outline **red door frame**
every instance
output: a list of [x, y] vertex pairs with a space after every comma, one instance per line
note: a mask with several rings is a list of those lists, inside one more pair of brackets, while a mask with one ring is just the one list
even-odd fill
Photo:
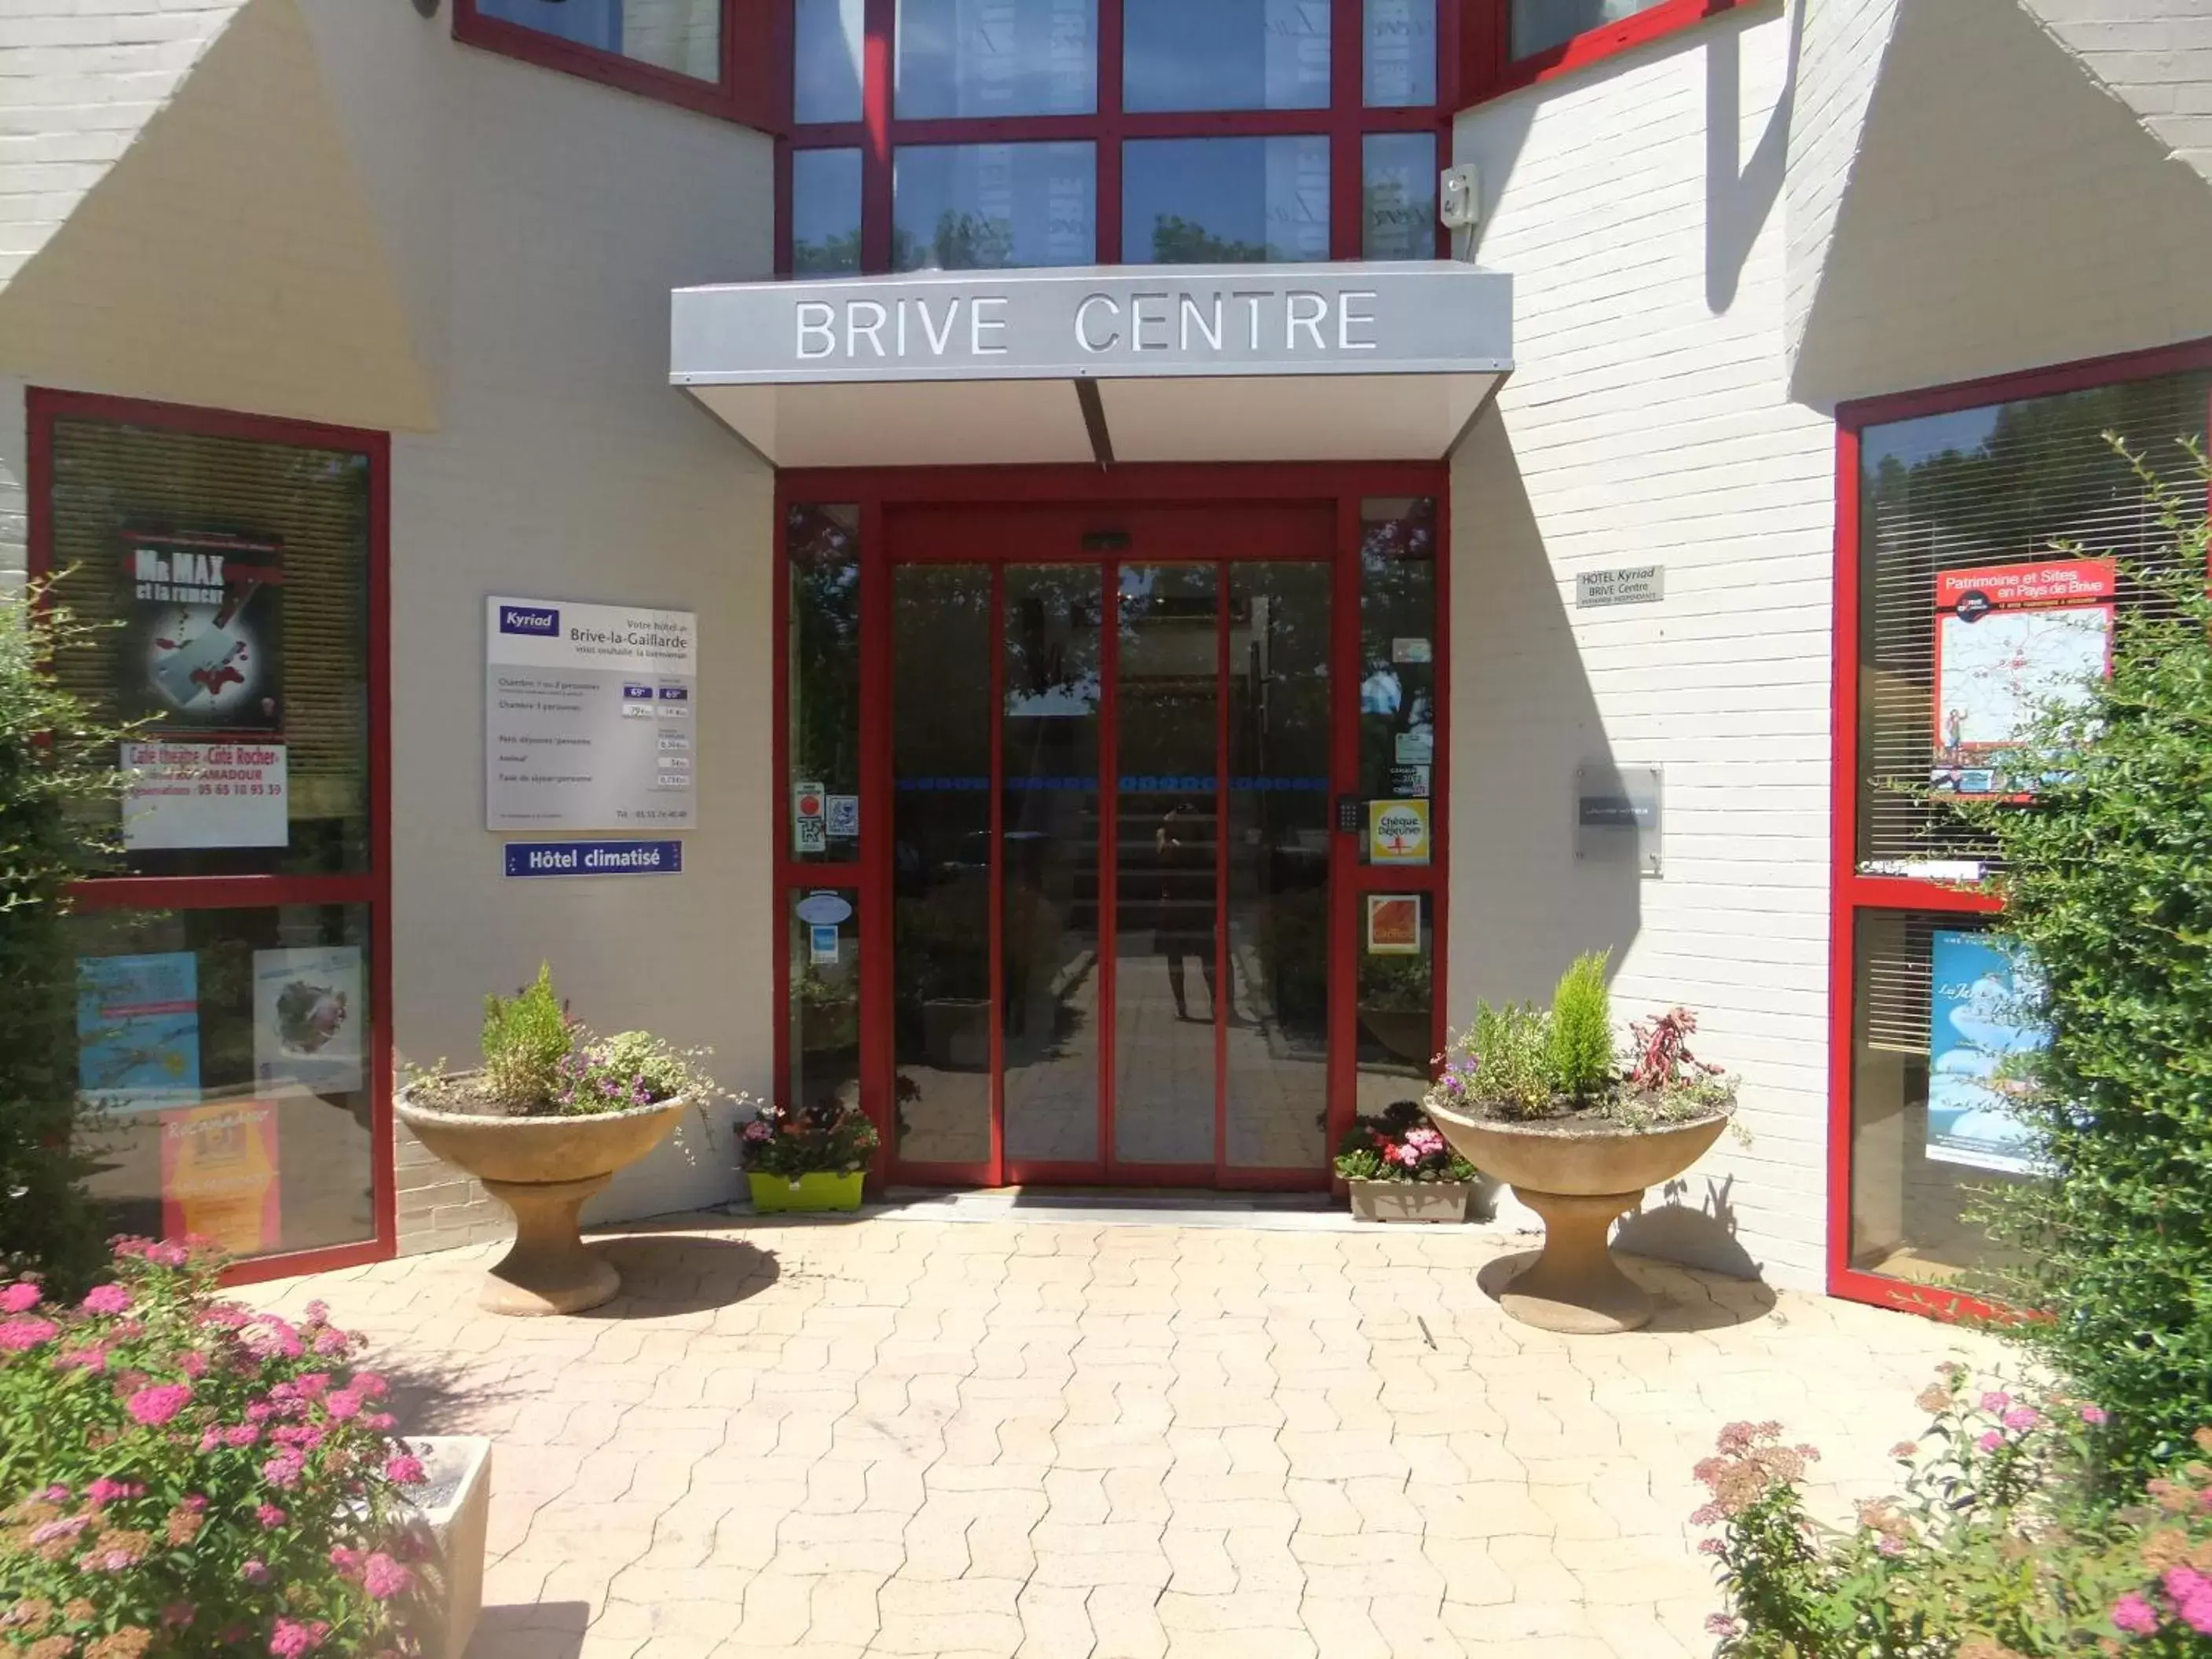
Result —
[[1857, 821], [1861, 540], [1861, 435], [1869, 426], [2176, 374], [2212, 369], [2212, 339], [1844, 403], [1837, 410], [1835, 587], [1833, 629], [1830, 986], [1830, 1073], [1827, 1289], [1839, 1297], [1950, 1317], [1996, 1316], [2002, 1311], [1972, 1296], [1869, 1273], [1850, 1266], [1856, 923], [1863, 912], [1911, 910], [1965, 915], [2001, 915], [2001, 901], [1985, 893], [1916, 878], [1863, 875], [1857, 871]]
[[60, 419], [92, 420], [156, 428], [180, 433], [361, 453], [368, 460], [367, 753], [371, 858], [368, 872], [316, 876], [111, 877], [76, 884], [69, 900], [76, 910], [252, 908], [289, 904], [355, 904], [367, 907], [370, 921], [372, 1208], [374, 1236], [357, 1243], [255, 1257], [227, 1269], [223, 1282], [238, 1285], [389, 1259], [396, 1253], [396, 1186], [393, 1165], [389, 692], [390, 459], [388, 434], [380, 432], [129, 398], [33, 387], [27, 391], [28, 438], [28, 575], [35, 584], [53, 572], [54, 425]]
[[[781, 826], [788, 782], [789, 580], [780, 545], [775, 592], [774, 779], [777, 805], [775, 971], [781, 998], [790, 975], [788, 927], [781, 920], [793, 892], [818, 888], [852, 891], [861, 914], [861, 1105], [884, 1135], [871, 1177], [956, 1186], [1108, 1179], [1154, 1185], [1322, 1191], [1332, 1183], [1326, 1159], [1311, 1170], [1232, 1170], [1222, 1165], [1132, 1165], [1112, 1163], [1112, 972], [1116, 868], [1112, 838], [1102, 836], [1098, 878], [1102, 976], [1100, 1157], [1095, 1164], [1009, 1164], [1003, 1155], [1002, 1048], [994, 993], [991, 1155], [987, 1165], [908, 1165], [893, 1158], [896, 1073], [887, 1012], [892, 997], [890, 838], [873, 831], [890, 816], [890, 631], [877, 620], [890, 613], [892, 563], [956, 559], [993, 565], [994, 611], [1005, 562], [1100, 562], [1103, 617], [1112, 614], [1111, 571], [1119, 562], [1327, 559], [1333, 567], [1331, 675], [1340, 690], [1333, 726], [1331, 799], [1353, 787], [1358, 770], [1361, 501], [1367, 497], [1427, 497], [1436, 501], [1436, 757], [1431, 778], [1432, 862], [1425, 868], [1376, 870], [1358, 861], [1355, 839], [1332, 832], [1328, 1147], [1348, 1127], [1356, 1097], [1355, 931], [1362, 894], [1381, 890], [1429, 894], [1433, 932], [1435, 1045], [1442, 1046], [1445, 988], [1450, 732], [1449, 489], [1443, 463], [1285, 464], [787, 471], [777, 477], [777, 525], [801, 503], [858, 505], [860, 527], [861, 846], [857, 861], [840, 866], [795, 861]], [[1015, 545], [950, 542], [933, 550], [921, 528], [937, 508], [1000, 514], [1025, 508], [1064, 532], [1091, 514], [1108, 514], [1099, 529], [1142, 523], [1167, 541], [1120, 551], [1063, 550], [1026, 538]], [[1269, 517], [1327, 513], [1327, 541], [1302, 554], [1267, 542]], [[1201, 509], [1236, 510], [1244, 520], [1243, 546], [1226, 549], [1190, 515]], [[1216, 1159], [1225, 1152], [1225, 1035], [1216, 1023]], [[1117, 776], [1117, 708], [1109, 696], [1101, 720], [1101, 777]], [[787, 1088], [791, 1062], [789, 1020], [779, 1012], [775, 1040], [776, 1089]], [[999, 984], [1000, 897], [995, 867], [992, 881], [993, 984]], [[1103, 629], [1106, 684], [1118, 684], [1114, 629]], [[1226, 730], [1226, 649], [1218, 652], [1218, 717]], [[899, 548], [897, 520], [916, 526], [910, 553]], [[994, 860], [1000, 806], [993, 791]]]

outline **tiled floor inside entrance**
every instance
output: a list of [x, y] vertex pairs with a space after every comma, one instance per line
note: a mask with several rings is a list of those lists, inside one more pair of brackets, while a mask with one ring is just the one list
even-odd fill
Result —
[[891, 1215], [837, 1222], [686, 1218], [604, 1242], [628, 1282], [616, 1303], [580, 1318], [514, 1322], [477, 1312], [473, 1282], [494, 1252], [471, 1249], [314, 1276], [252, 1292], [274, 1306], [325, 1297], [403, 1382], [407, 1427], [496, 1437], [486, 1612], [471, 1659], [904, 1655], [1372, 1656], [1541, 1655], [1544, 1659], [1659, 1659], [1710, 1652], [1711, 1572], [1686, 1516], [1700, 1499], [1690, 1471], [1727, 1420], [1773, 1418], [1824, 1449], [1813, 1495], [1836, 1519], [1886, 1479], [1887, 1448], [1920, 1426], [1911, 1396], [1942, 1357], [1980, 1357], [1977, 1339], [1908, 1316], [1632, 1261], [1667, 1303], [1653, 1329], [1624, 1338], [1562, 1339], [1507, 1322], [1484, 1288], [1528, 1242], [1485, 1230], [1199, 1225]]

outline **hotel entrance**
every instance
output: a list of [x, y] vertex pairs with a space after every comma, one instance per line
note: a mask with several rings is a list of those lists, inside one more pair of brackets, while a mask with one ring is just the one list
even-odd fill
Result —
[[1352, 1115], [1419, 1091], [1437, 1041], [1435, 974], [1443, 869], [1440, 469], [1128, 469], [1135, 477], [1037, 468], [1014, 475], [1036, 498], [977, 501], [973, 477], [933, 473], [786, 477], [783, 694], [789, 824], [783, 840], [788, 1104], [857, 1099], [885, 1131], [884, 1176], [922, 1184], [1109, 1183], [1291, 1188], [1325, 1187], [1331, 1143]]

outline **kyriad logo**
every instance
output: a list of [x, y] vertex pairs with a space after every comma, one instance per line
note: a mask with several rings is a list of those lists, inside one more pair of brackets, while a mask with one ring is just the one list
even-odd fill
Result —
[[560, 613], [557, 608], [502, 605], [498, 627], [501, 633], [540, 637], [557, 637], [560, 631]]

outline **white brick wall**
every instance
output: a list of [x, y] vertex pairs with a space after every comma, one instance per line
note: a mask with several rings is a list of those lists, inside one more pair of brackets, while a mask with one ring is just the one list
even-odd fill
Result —
[[[471, 1054], [483, 992], [513, 988], [549, 956], [578, 1010], [604, 1030], [646, 1026], [681, 1042], [712, 1044], [728, 1085], [763, 1088], [770, 1063], [769, 726], [770, 495], [766, 471], [666, 381], [666, 295], [675, 285], [767, 274], [772, 220], [770, 145], [760, 134], [453, 43], [447, 11], [426, 20], [400, 0], [248, 0], [235, 7], [17, 0], [0, 30], [34, 11], [70, 35], [61, 46], [6, 38], [0, 81], [0, 224], [76, 208], [45, 235], [0, 243], [28, 257], [0, 294], [0, 573], [21, 568], [24, 381], [397, 429], [392, 469], [394, 1030], [401, 1052], [422, 1061]], [[495, 591], [688, 607], [701, 616], [699, 830], [688, 838], [684, 877], [638, 882], [505, 883], [482, 815], [482, 599]], [[404, 1249], [476, 1241], [505, 1231], [503, 1212], [403, 1134], [398, 1152]], [[630, 1216], [726, 1199], [735, 1190], [726, 1123], [709, 1150], [696, 1127], [617, 1182], [592, 1213]], [[91, 192], [71, 199], [26, 158], [88, 132], [139, 135]], [[219, 9], [228, 26], [211, 32], [191, 75], [153, 82], [136, 44], [168, 15], [208, 21]]]
[[2212, 179], [2212, 9], [2202, 0], [2021, 0], [2053, 38], [2081, 59], [2166, 147], [2207, 178]]
[[1793, 356], [1801, 338], [1850, 173], [1858, 156], [1863, 129], [1897, 15], [1898, 0], [1792, 0], [1793, 23], [1799, 32], [1796, 89], [1790, 133], [1786, 199], [1788, 340]]
[[1793, 386], [1816, 404], [2212, 336], [2212, 188], [2013, 0], [1945, 0], [1900, 9], [1798, 346]]
[[[1612, 947], [1620, 1015], [1685, 1002], [1700, 1012], [1706, 1050], [1743, 1074], [1748, 1149], [1723, 1142], [1678, 1195], [1686, 1210], [1638, 1222], [1640, 1246], [1762, 1273], [1774, 1284], [1817, 1285], [1823, 1273], [1832, 427], [1789, 398], [1784, 359], [1785, 250], [1775, 124], [1788, 74], [1790, 22], [1771, 10], [1736, 15], [1580, 79], [1476, 108], [1457, 122], [1455, 156], [1479, 163], [1494, 201], [1480, 258], [1516, 276], [1516, 372], [1454, 470], [1454, 737], [1450, 1015], [1460, 1024], [1479, 998], [1540, 998], [1577, 949]], [[1642, 882], [1626, 866], [1577, 866], [1570, 820], [1577, 765], [1607, 760], [1665, 766], [1665, 876]], [[1577, 571], [1650, 562], [1667, 567], [1662, 605], [1577, 612], [1572, 599]]]

